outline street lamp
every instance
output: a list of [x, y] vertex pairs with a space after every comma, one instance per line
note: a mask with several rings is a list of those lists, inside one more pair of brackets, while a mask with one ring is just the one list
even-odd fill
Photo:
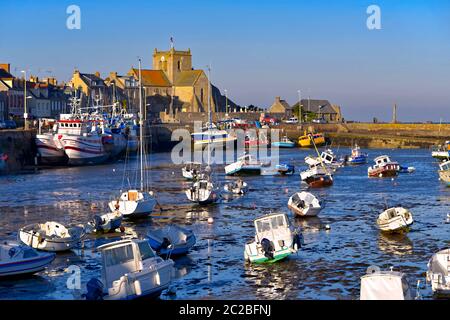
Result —
[[298, 90], [299, 111], [299, 122], [301, 125], [302, 121], [302, 110], [301, 106], [302, 108], [301, 101], [301, 90]]
[[20, 72], [24, 74], [24, 115], [23, 113], [24, 121], [24, 130], [28, 130], [29, 129], [27, 120], [28, 116], [27, 111], [27, 81], [26, 70], [23, 70]]

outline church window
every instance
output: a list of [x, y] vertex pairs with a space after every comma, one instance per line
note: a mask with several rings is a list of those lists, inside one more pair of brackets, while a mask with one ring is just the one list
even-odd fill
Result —
[[177, 63], [178, 71], [181, 71], [181, 61], [178, 61]]
[[201, 88], [200, 93], [200, 99], [203, 104], [204, 101], [204, 93], [203, 88]]

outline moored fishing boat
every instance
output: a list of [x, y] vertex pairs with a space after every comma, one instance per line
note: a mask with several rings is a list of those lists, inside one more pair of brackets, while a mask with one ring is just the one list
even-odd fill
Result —
[[317, 216], [322, 209], [321, 205], [319, 201], [313, 194], [306, 192], [299, 192], [290, 197], [288, 203], [288, 207], [291, 211], [293, 213], [297, 216], [302, 217], [308, 217]]
[[334, 181], [333, 176], [326, 168], [317, 165], [311, 167], [307, 170], [300, 173], [301, 179], [306, 183], [312, 188], [320, 188], [332, 186]]
[[427, 265], [428, 268], [426, 277], [428, 282], [431, 283], [432, 289], [433, 294], [438, 297], [443, 297], [447, 298], [450, 297], [450, 273], [449, 275], [450, 267], [450, 249], [446, 249], [435, 253], [429, 261]]
[[356, 143], [355, 145], [350, 156], [346, 159], [345, 163], [351, 165], [357, 165], [366, 164], [368, 161], [368, 155], [367, 153], [363, 153], [360, 148]]
[[374, 270], [373, 268], [369, 268], [366, 275], [361, 277], [360, 300], [412, 300], [412, 293], [405, 274], [400, 272], [392, 271], [394, 270], [386, 271]]
[[88, 289], [86, 296], [89, 300], [97, 300], [101, 299], [110, 300], [129, 300], [142, 297], [153, 298], [159, 297], [162, 291], [168, 288], [171, 282], [174, 262], [171, 260], [164, 260], [156, 255], [146, 240], [127, 239], [106, 244], [96, 248], [101, 252], [102, 270], [102, 281], [94, 278], [89, 281], [87, 285]]
[[393, 177], [397, 176], [400, 169], [400, 165], [396, 162], [390, 160], [389, 156], [385, 155], [375, 158], [375, 165], [372, 166], [368, 168], [368, 176], [371, 177], [378, 177], [382, 178], [387, 177]]
[[284, 148], [293, 148], [296, 146], [295, 142], [291, 141], [287, 136], [283, 136], [280, 140], [281, 141], [273, 141], [272, 144], [273, 147]]
[[55, 258], [55, 253], [39, 252], [28, 246], [14, 242], [5, 241], [5, 242], [0, 243], [0, 278], [9, 276], [28, 275], [44, 270]]
[[412, 215], [410, 211], [404, 208], [398, 207], [394, 208], [390, 208], [386, 210], [380, 214], [377, 220], [377, 224], [380, 230], [384, 232], [391, 233], [401, 233], [408, 232], [410, 227], [414, 221]]
[[320, 146], [325, 145], [326, 142], [325, 137], [323, 133], [308, 133], [305, 131], [303, 136], [298, 137], [298, 145], [303, 148], [308, 148], [316, 146]]
[[187, 254], [190, 249], [195, 245], [196, 241], [196, 237], [192, 231], [175, 225], [169, 225], [165, 227], [160, 229], [154, 229], [147, 233], [147, 236], [149, 243], [153, 250], [154, 250], [160, 254], [171, 255], [182, 255]]
[[317, 166], [321, 164], [321, 163], [326, 166], [329, 170], [333, 170], [334, 171], [341, 167], [342, 167], [343, 163], [342, 161], [338, 161], [336, 156], [334, 153], [331, 149], [327, 149], [321, 153], [318, 157], [309, 156], [305, 158], [305, 163], [309, 165], [310, 166]]
[[450, 186], [450, 160], [440, 164], [439, 176], [440, 180], [447, 184], [447, 186]]
[[275, 167], [277, 171], [280, 175], [289, 176], [294, 174], [295, 173], [295, 169], [294, 165], [289, 164], [285, 163], [282, 163], [275, 166]]
[[59, 138], [57, 138], [61, 136], [56, 133], [50, 132], [42, 134], [37, 134], [35, 140], [39, 162], [42, 164], [65, 164], [68, 162], [68, 158], [65, 153], [64, 148]]
[[261, 264], [266, 263], [273, 263], [284, 259], [297, 252], [302, 245], [302, 233], [297, 229], [293, 231], [290, 225], [286, 214], [276, 213], [274, 214], [270, 214], [254, 220], [255, 231], [256, 231], [254, 240], [245, 245], [244, 254], [245, 260], [251, 263]]
[[22, 243], [36, 249], [45, 251], [58, 252], [74, 249], [81, 241], [81, 240], [84, 235], [84, 228], [76, 226], [76, 227], [67, 228], [63, 225], [56, 222], [50, 221], [42, 224], [32, 224], [24, 227], [19, 230], [19, 238]]

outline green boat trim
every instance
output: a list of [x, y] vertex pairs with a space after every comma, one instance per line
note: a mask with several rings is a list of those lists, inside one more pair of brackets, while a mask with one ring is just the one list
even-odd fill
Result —
[[250, 262], [252, 263], [259, 264], [272, 264], [282, 260], [290, 256], [292, 253], [290, 249], [285, 249], [274, 253], [274, 258], [272, 259], [268, 259], [268, 258], [264, 256], [258, 259], [252, 260], [252, 257], [256, 257], [260, 255], [253, 255], [248, 257]]

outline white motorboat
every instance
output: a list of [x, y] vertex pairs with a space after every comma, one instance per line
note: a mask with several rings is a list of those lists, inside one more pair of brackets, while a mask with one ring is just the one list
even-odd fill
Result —
[[95, 215], [93, 221], [88, 223], [89, 228], [94, 232], [101, 232], [105, 233], [112, 232], [121, 227], [121, 225], [123, 218], [122, 214], [118, 211], [113, 212], [100, 215]]
[[319, 201], [313, 194], [306, 192], [301, 192], [295, 194], [291, 196], [288, 202], [288, 207], [291, 211], [293, 213], [298, 216], [303, 217], [308, 217], [317, 216], [322, 209], [321, 205]]
[[24, 244], [36, 249], [45, 251], [56, 252], [71, 250], [79, 244], [84, 234], [84, 228], [76, 226], [75, 227], [67, 228], [63, 225], [56, 222], [51, 221], [41, 224], [34, 224], [23, 227], [19, 231], [19, 238]]
[[432, 289], [434, 295], [440, 297], [450, 297], [450, 277], [449, 273], [450, 269], [450, 249], [446, 249], [436, 253], [432, 257], [428, 262], [427, 281], [431, 283]]
[[43, 270], [56, 258], [54, 253], [39, 252], [32, 248], [16, 242], [2, 242], [0, 245], [0, 278], [4, 277], [13, 276], [34, 274], [35, 273]]
[[331, 149], [327, 149], [321, 153], [319, 157], [315, 157], [309, 156], [305, 158], [305, 163], [309, 165], [310, 166], [317, 166], [321, 164], [322, 163], [329, 168], [329, 169], [334, 171], [343, 166], [343, 161], [338, 161], [336, 156], [332, 150]]
[[311, 188], [317, 188], [328, 187], [334, 184], [333, 176], [330, 172], [328, 168], [326, 168], [322, 163], [322, 166], [318, 165], [311, 166], [310, 168], [302, 172], [300, 172], [301, 180], [308, 184]]
[[[151, 214], [156, 206], [157, 202], [152, 191], [148, 190], [147, 182], [148, 182], [144, 173], [145, 159], [144, 149], [146, 145], [144, 130], [142, 90], [139, 90], [139, 100], [140, 104], [139, 121], [140, 132], [139, 153], [139, 179], [140, 177], [139, 185], [139, 189], [133, 188], [121, 193], [120, 197], [117, 200], [109, 201], [109, 208], [113, 211], [117, 210], [126, 218], [140, 218], [145, 217]], [[139, 88], [142, 88], [141, 64], [141, 60], [139, 60]]]
[[432, 148], [432, 154], [431, 154], [433, 158], [445, 161], [448, 160], [450, 160], [450, 141], [446, 141], [444, 145], [442, 145], [436, 146]]
[[188, 180], [192, 180], [198, 176], [199, 173], [200, 175], [201, 169], [201, 163], [195, 162], [187, 162], [183, 168], [182, 169], [182, 174], [184, 178]]
[[412, 300], [412, 293], [405, 274], [391, 270], [387, 271], [374, 270], [373, 268], [369, 268], [366, 275], [361, 277], [360, 300]]
[[126, 239], [103, 245], [97, 248], [101, 252], [102, 272], [102, 279], [101, 283], [98, 279], [92, 279], [87, 283], [88, 291], [86, 295], [87, 299], [92, 300], [104, 299], [109, 300], [129, 300], [143, 297], [154, 298], [159, 297], [162, 291], [168, 288], [171, 282], [174, 262], [171, 260], [164, 260], [156, 255], [152, 249], [148, 241], [144, 240], [130, 239]]
[[254, 240], [245, 245], [244, 253], [244, 257], [246, 261], [257, 264], [272, 263], [282, 260], [295, 253], [300, 249], [303, 240], [301, 232], [297, 229], [293, 231], [289, 223], [287, 215], [279, 213], [281, 214], [270, 214], [257, 219], [254, 222], [256, 232]]
[[225, 171], [226, 175], [254, 174], [260, 175], [263, 168], [270, 166], [270, 163], [265, 163], [260, 161], [254, 157], [250, 154], [245, 154], [241, 157], [239, 157], [237, 161], [229, 165], [225, 166]]
[[187, 254], [190, 249], [195, 245], [196, 241], [196, 237], [192, 231], [185, 228], [180, 227], [176, 225], [169, 225], [163, 228], [151, 230], [147, 235], [149, 243], [153, 250], [157, 251], [159, 254], [174, 255], [180, 255]]
[[241, 195], [245, 194], [248, 190], [248, 184], [244, 181], [240, 179], [237, 180], [237, 181], [225, 184], [224, 188], [225, 192], [231, 193], [234, 194]]
[[440, 164], [439, 176], [440, 180], [447, 184], [447, 186], [450, 186], [450, 160]]
[[380, 230], [384, 232], [397, 233], [408, 232], [410, 226], [414, 223], [412, 215], [410, 211], [404, 208], [397, 207], [395, 208], [391, 208], [386, 210], [380, 214], [377, 220], [377, 224]]

